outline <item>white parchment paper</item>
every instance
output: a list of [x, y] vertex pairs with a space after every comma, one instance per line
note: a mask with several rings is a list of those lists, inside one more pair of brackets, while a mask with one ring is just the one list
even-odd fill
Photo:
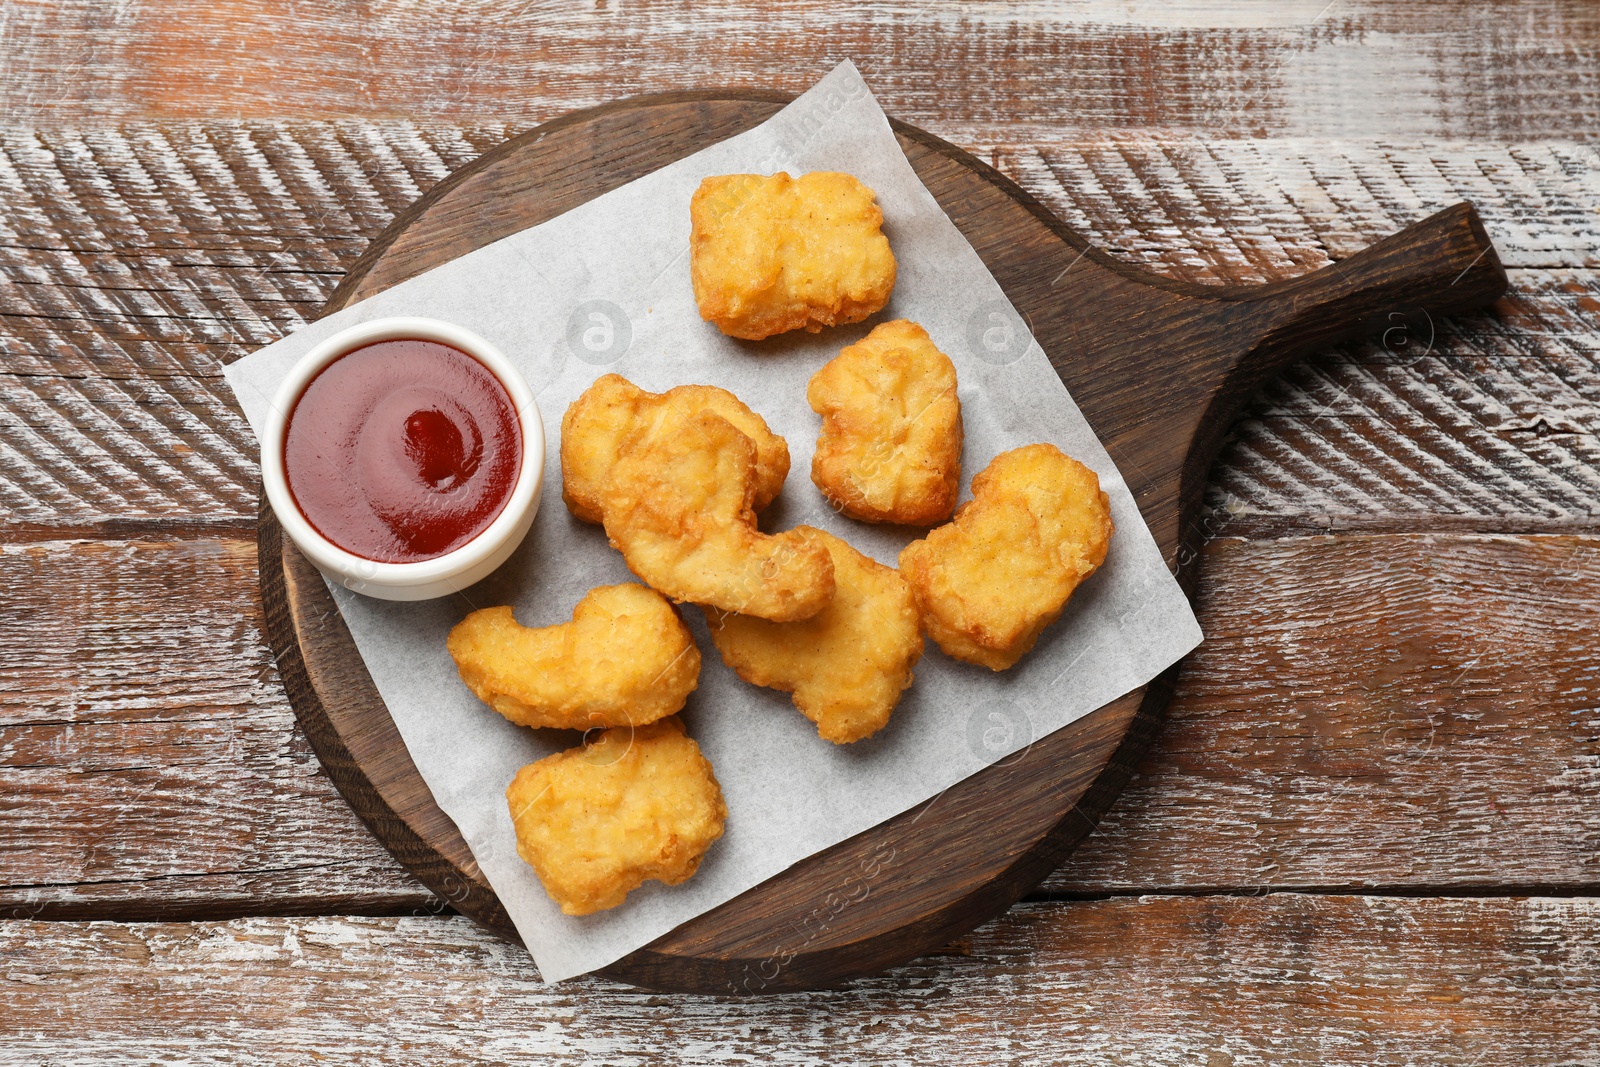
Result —
[[[444, 811], [455, 820], [548, 982], [600, 968], [812, 854], [891, 817], [1151, 679], [1202, 640], [1190, 607], [1163, 562], [1122, 478], [988, 270], [915, 175], [857, 70], [846, 62], [769, 121], [542, 224], [482, 248], [302, 329], [228, 367], [226, 375], [252, 425], [259, 429], [279, 381], [299, 357], [327, 335], [354, 323], [396, 314], [433, 316], [459, 323], [496, 343], [524, 372], [543, 412], [548, 446], [542, 506], [525, 544], [500, 572], [455, 596], [417, 604], [385, 603], [334, 587], [333, 595], [418, 768]], [[789, 441], [794, 467], [782, 495], [762, 521], [768, 530], [806, 523], [828, 529], [891, 567], [914, 531], [860, 524], [836, 515], [807, 477], [819, 421], [804, 401], [810, 374], [877, 323], [901, 316], [920, 322], [957, 366], [965, 429], [963, 486], [1003, 449], [1050, 441], [1095, 470], [1111, 499], [1116, 531], [1106, 563], [1018, 667], [1000, 674], [949, 660], [931, 642], [888, 728], [849, 747], [825, 743], [784, 694], [747, 685], [721, 664], [697, 609], [683, 611], [705, 657], [702, 677], [682, 716], [715, 768], [730, 812], [726, 831], [693, 879], [677, 888], [648, 883], [615, 910], [584, 918], [563, 917], [518, 854], [503, 791], [520, 766], [578, 742], [577, 734], [515, 727], [476, 700], [460, 681], [445, 647], [446, 632], [473, 608], [509, 603], [526, 626], [562, 622], [590, 587], [633, 579], [600, 529], [574, 521], [560, 501], [559, 424], [566, 407], [599, 375], [615, 370], [652, 392], [692, 381], [733, 390]], [[726, 338], [697, 315], [688, 270], [689, 199], [705, 175], [849, 171], [875, 190], [900, 270], [891, 304], [866, 324], [753, 344]]]

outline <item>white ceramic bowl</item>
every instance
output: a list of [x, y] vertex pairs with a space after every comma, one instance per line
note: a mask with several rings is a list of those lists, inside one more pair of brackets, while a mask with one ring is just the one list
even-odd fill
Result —
[[[529, 530], [538, 507], [545, 457], [542, 418], [533, 394], [523, 376], [499, 349], [474, 333], [444, 321], [418, 317], [390, 317], [359, 324], [337, 332], [310, 350], [285, 377], [274, 398], [272, 415], [262, 434], [261, 470], [267, 497], [283, 529], [297, 546], [329, 580], [359, 593], [386, 600], [409, 601], [428, 599], [459, 591], [487, 576], [510, 556]], [[403, 563], [375, 562], [348, 552], [322, 536], [303, 516], [290, 492], [284, 468], [284, 439], [289, 416], [310, 381], [326, 366], [349, 351], [375, 342], [411, 338], [435, 341], [468, 353], [489, 370], [506, 389], [518, 413], [523, 446], [521, 468], [507, 504], [490, 526], [464, 545], [434, 559]]]

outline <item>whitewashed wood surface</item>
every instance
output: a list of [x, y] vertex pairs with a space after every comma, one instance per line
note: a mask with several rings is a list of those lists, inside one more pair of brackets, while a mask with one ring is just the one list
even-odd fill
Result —
[[[1592, 316], [1599, 303], [1600, 153], [1575, 142], [1501, 145], [1440, 143], [1407, 149], [1370, 142], [1161, 139], [1146, 136], [1025, 146], [975, 146], [1070, 223], [1118, 254], [1167, 275], [1200, 282], [1254, 282], [1297, 274], [1332, 261], [1461, 198], [1476, 202], [1512, 275], [1514, 291], [1493, 313], [1434, 323], [1306, 363], [1287, 372], [1244, 414], [1212, 489], [1212, 504], [1226, 517], [1346, 529], [1439, 514], [1503, 529], [1582, 527], [1598, 514]], [[14, 418], [0, 434], [0, 488], [11, 524], [57, 536], [63, 527], [149, 521], [250, 523], [255, 507], [254, 441], [221, 382], [220, 365], [306, 322], [368, 239], [427, 186], [520, 127], [420, 127], [408, 123], [284, 125], [236, 122], [74, 130], [12, 129], [0, 143], [0, 309], [10, 325], [0, 403]]]
[[[1600, 1063], [1600, 950], [1593, 906], [1600, 879], [1600, 477], [1600, 9], [1589, 3], [906, 3], [368, 2], [0, 0], [0, 1063], [610, 1062]], [[942, 954], [841, 991], [747, 1002], [653, 996], [595, 980], [546, 991], [521, 956], [450, 915], [371, 840], [331, 787], [295, 726], [260, 630], [254, 551], [255, 445], [221, 383], [220, 366], [307, 320], [369, 239], [425, 188], [490, 145], [565, 110], [639, 92], [714, 86], [796, 89], [852, 55], [889, 110], [987, 158], [1103, 248], [1163, 274], [1201, 282], [1266, 281], [1322, 266], [1456, 199], [1478, 203], [1514, 288], [1494, 309], [1319, 355], [1265, 387], [1239, 420], [1212, 478], [1201, 614], [1210, 639], [1187, 669], [1163, 736], [1101, 829], [1029, 902]]]
[[796, 1065], [826, 1062], [914, 1064], [1284, 1064], [1591, 1063], [1600, 1010], [1591, 980], [1597, 961], [1595, 900], [1564, 898], [1418, 900], [1395, 897], [1272, 895], [1261, 897], [1146, 897], [1021, 906], [939, 954], [845, 989], [750, 1000], [658, 995], [591, 978], [545, 988], [522, 953], [457, 917], [265, 918], [181, 924], [15, 923], [0, 928], [6, 982], [18, 991], [7, 1057], [26, 1063], [134, 1063], [591, 1064], [719, 1063]]

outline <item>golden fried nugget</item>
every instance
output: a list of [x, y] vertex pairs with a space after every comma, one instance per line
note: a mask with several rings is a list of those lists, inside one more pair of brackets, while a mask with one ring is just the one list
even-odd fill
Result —
[[823, 418], [812, 466], [812, 481], [843, 514], [864, 521], [928, 526], [948, 519], [958, 494], [963, 433], [955, 366], [935, 345], [921, 326], [905, 319], [879, 324], [866, 338], [846, 348], [813, 375], [806, 391], [811, 408]]
[[816, 616], [799, 622], [781, 623], [706, 610], [711, 636], [725, 663], [747, 682], [792, 693], [793, 705], [815, 723], [822, 738], [837, 744], [853, 742], [872, 735], [885, 726], [902, 693], [913, 681], [912, 669], [921, 656], [923, 644], [915, 601], [899, 572], [870, 559], [837, 537], [816, 528], [801, 526], [792, 531], [826, 547], [832, 558], [837, 586], [833, 600]]
[[601, 494], [617, 459], [670, 410], [710, 410], [723, 417], [754, 442], [756, 449], [757, 482], [753, 508], [763, 509], [778, 495], [789, 471], [790, 457], [785, 439], [771, 431], [766, 422], [729, 391], [714, 386], [682, 385], [660, 394], [646, 392], [618, 374], [602, 375], [566, 410], [561, 426], [562, 496], [572, 514], [585, 522], [601, 523]]
[[691, 200], [691, 276], [701, 316], [732, 337], [757, 340], [801, 327], [815, 334], [824, 326], [857, 322], [879, 311], [887, 303], [896, 279], [896, 262], [881, 228], [883, 217], [872, 190], [847, 173], [811, 172], [793, 180], [786, 172], [768, 176], [746, 174], [706, 177]]
[[465, 683], [479, 698], [510, 720], [523, 726], [574, 729], [647, 724], [679, 711], [698, 683], [700, 656], [693, 639], [672, 605], [656, 592], [641, 585], [629, 583], [591, 589], [576, 606], [570, 623], [527, 629], [516, 622], [510, 607], [493, 607], [472, 612], [449, 633], [447, 646]]
[[629, 892], [651, 878], [675, 886], [693, 876], [710, 845], [722, 836], [727, 810], [712, 767], [674, 716], [640, 728], [619, 727], [603, 731], [596, 740], [527, 765], [518, 772], [506, 792], [521, 857], [532, 866], [549, 896], [569, 915], [584, 915], [621, 905]]
[[1113, 530], [1108, 499], [1094, 473], [1050, 444], [1032, 444], [1000, 454], [973, 481], [974, 498], [956, 511], [952, 522], [907, 545], [899, 555], [900, 568], [917, 601], [924, 629], [949, 656], [998, 671], [1009, 668], [1033, 647], [1043, 629], [1058, 618], [1077, 585], [1103, 563]]
[[834, 595], [833, 564], [826, 549], [791, 531], [769, 536], [758, 531], [752, 506], [756, 482], [756, 450], [750, 438], [714, 412], [669, 410], [618, 460], [604, 489], [601, 509], [607, 534], [634, 574], [669, 597], [781, 622], [809, 618], [821, 610]]

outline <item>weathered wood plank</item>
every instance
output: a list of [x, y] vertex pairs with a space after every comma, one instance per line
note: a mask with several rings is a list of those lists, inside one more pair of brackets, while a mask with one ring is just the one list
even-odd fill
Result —
[[170, 543], [60, 543], [0, 546], [0, 583], [6, 590], [6, 610], [0, 614], [0, 784], [0, 914], [214, 915], [342, 908], [383, 911], [429, 908], [434, 902], [366, 832], [330, 784], [295, 724], [260, 631], [253, 541], [196, 540]]
[[[0, 117], [55, 132], [6, 131], [0, 164], [0, 540], [135, 535], [145, 524], [200, 537], [185, 543], [9, 545], [0, 552], [9, 609], [0, 620], [0, 916], [435, 909], [351, 819], [298, 738], [260, 643], [248, 546], [205, 537], [251, 521], [254, 444], [217, 380], [218, 365], [304, 321], [369, 237], [422, 189], [502, 136], [577, 105], [697, 83], [802, 89], [835, 59], [853, 54], [892, 111], [990, 157], [1075, 225], [1158, 271], [1202, 281], [1269, 278], [1321, 265], [1459, 195], [1479, 201], [1525, 295], [1480, 321], [1447, 324], [1429, 356], [1372, 346], [1335, 353], [1282, 379], [1245, 414], [1213, 486], [1214, 529], [1270, 534], [1324, 527], [1594, 528], [1597, 493], [1596, 283], [1600, 158], [1591, 147], [1502, 143], [1587, 136], [1600, 114], [1600, 15], [1581, 0], [1424, 8], [1359, 0], [1232, 4], [927, 5], [921, 1], [679, 5], [662, 0], [393, 2], [360, 12], [266, 2], [139, 5], [0, 0]], [[524, 1051], [571, 1059], [808, 1061], [900, 1057], [911, 1040], [949, 1061], [1590, 1063], [1599, 1026], [1594, 901], [1274, 897], [1128, 900], [1026, 905], [945, 956], [851, 990], [750, 1005], [650, 997], [595, 982], [546, 992], [521, 955], [456, 920], [263, 920], [155, 927], [1, 922], [0, 1062], [289, 1061], [371, 1046], [371, 1019], [385, 1017], [395, 1047], [490, 1063]], [[1212, 632], [1145, 777], [1052, 890], [1069, 895], [1230, 886], [1549, 887], [1594, 892], [1596, 856], [1593, 539], [1346, 538], [1212, 547], [1205, 619]], [[434, 123], [224, 124], [215, 117], [368, 119], [384, 114]], [[1325, 656], [1341, 642], [1370, 652], [1367, 675]]]
[[1594, 74], [1600, 34], [1593, 8], [1580, 0], [1540, 0], [1515, 6], [1307, 0], [1218, 5], [1093, 0], [1073, 5], [824, 0], [757, 5], [715, 0], [686, 8], [669, 0], [443, 0], [388, 3], [364, 18], [340, 6], [257, 1], [219, 5], [198, 0], [106, 7], [91, 0], [9, 0], [0, 19], [0, 113], [18, 121], [236, 117], [398, 117], [471, 122], [486, 113], [526, 121], [626, 95], [671, 89], [733, 86], [800, 91], [841, 58], [853, 57], [893, 112], [961, 142], [989, 139], [998, 125], [1031, 138], [1065, 129], [1161, 127], [1227, 135], [1488, 136], [1502, 139], [1571, 136], [1600, 118], [1600, 86]]
[[1014, 141], [977, 149], [1036, 195], [1067, 224], [1089, 234], [1114, 253], [1151, 269], [1197, 283], [1262, 282], [1344, 258], [1429, 212], [1466, 198], [1478, 206], [1507, 267], [1567, 267], [1600, 265], [1600, 224], [1593, 207], [1600, 194], [1600, 152], [1588, 144], [1565, 141], [1510, 144], [1362, 139], [1358, 142], [1297, 138], [1227, 140], [1196, 136], [1104, 136], [1076, 141], [1056, 134], [1026, 144]]
[[254, 918], [215, 924], [0, 923], [5, 1064], [183, 1062], [196, 1064], [341, 1062], [562, 1063], [649, 1064], [658, 1062], [808, 1064], [819, 1062], [1337, 1064], [1588, 1064], [1600, 1029], [1600, 904], [1592, 899], [1421, 899], [1282, 894], [1263, 897], [1160, 897], [1020, 906], [946, 951], [838, 990], [746, 1000], [658, 995], [590, 978], [545, 987], [522, 949], [494, 939], [461, 918]]
[[[1593, 891], [1600, 881], [1600, 537], [1351, 536], [1262, 542], [1214, 541], [1207, 553], [1199, 613], [1209, 638], [1186, 671], [1162, 734], [1138, 777], [1096, 834], [1044, 888], [1073, 895], [1269, 886], [1474, 891], [1499, 885]], [[355, 822], [298, 734], [260, 635], [252, 543], [201, 540], [152, 543], [48, 543], [0, 547], [0, 583], [9, 590], [0, 643], [0, 914], [143, 917], [430, 907], [432, 903]]]
[[1245, 885], [1315, 887], [1426, 885], [1600, 889], [1600, 538], [1423, 535], [1214, 542], [1205, 558], [1200, 617], [1208, 639], [1191, 658], [1161, 734], [1137, 776], [1092, 837], [1044, 887], [1074, 893]]
[[1290, 367], [1259, 392], [1235, 425], [1212, 474], [1207, 498], [1219, 531], [1259, 532], [1261, 523], [1332, 529], [1426, 528], [1441, 517], [1486, 529], [1593, 528], [1600, 520], [1600, 339], [1587, 303], [1595, 300], [1595, 276], [1578, 272], [1550, 272], [1530, 292], [1531, 272], [1517, 272], [1520, 291], [1501, 301], [1492, 315], [1438, 321], [1395, 313], [1394, 333], [1381, 341], [1351, 346]]
[[[1259, 281], [1312, 269], [1463, 195], [1478, 199], [1521, 291], [1491, 315], [1400, 328], [1383, 344], [1355, 346], [1288, 372], [1243, 415], [1210, 499], [1219, 522], [1310, 528], [1392, 524], [1446, 515], [1517, 529], [1593, 525], [1600, 458], [1596, 320], [1600, 287], [1587, 269], [1600, 247], [1600, 155], [1573, 145], [1382, 145], [1369, 143], [1122, 139], [1070, 142], [1059, 139], [1026, 149], [1000, 146], [988, 153], [1065, 218], [1125, 256], [1167, 275], [1200, 282]], [[407, 123], [214, 123], [48, 131], [11, 129], [0, 141], [0, 411], [0, 504], [6, 536], [55, 536], [121, 522], [247, 522], [255, 505], [254, 441], [218, 378], [221, 365], [309, 319], [361, 246], [418, 192], [511, 131], [512, 126], [430, 127]]]
[[[1600, 294], [1596, 280], [1573, 273], [1514, 272], [1514, 283], [1526, 288], [1491, 315], [1397, 327], [1389, 348], [1378, 342], [1349, 346], [1287, 370], [1245, 410], [1219, 462], [1208, 498], [1220, 530], [1253, 519], [1291, 519], [1302, 527], [1371, 528], [1440, 515], [1480, 520], [1514, 531], [1552, 523], [1591, 529], [1600, 519], [1600, 343], [1583, 306]], [[237, 413], [205, 346], [151, 342], [117, 345], [86, 321], [76, 335], [84, 342], [58, 372], [42, 368], [0, 375], [0, 500], [6, 524], [73, 529], [122, 520], [247, 522], [255, 510], [255, 439]], [[38, 354], [68, 345], [60, 321], [0, 320], [1, 342], [23, 364], [41, 364]], [[118, 364], [106, 375], [70, 367], [90, 360]], [[185, 374], [185, 357], [203, 363], [204, 371]], [[166, 373], [145, 371], [146, 362], [165, 362]]]
[[220, 366], [309, 320], [367, 241], [426, 187], [508, 135], [504, 126], [424, 131], [408, 126], [322, 124], [291, 131], [271, 123], [91, 131], [7, 131], [0, 143], [0, 366], [0, 407], [9, 415], [0, 434], [0, 502], [12, 523], [84, 526], [128, 520], [249, 521], [255, 510], [255, 442], [220, 378]]
[[1116, 253], [1167, 275], [1198, 283], [1261, 282], [1335, 262], [1411, 218], [1411, 212], [1469, 197], [1478, 204], [1507, 263], [1553, 267], [1513, 272], [1515, 292], [1490, 315], [1440, 322], [1396, 308], [1394, 329], [1379, 342], [1353, 346], [1287, 370], [1244, 412], [1216, 468], [1209, 498], [1219, 529], [1419, 527], [1442, 515], [1511, 529], [1592, 525], [1600, 511], [1600, 378], [1595, 377], [1597, 296], [1591, 267], [1600, 255], [1600, 153], [1582, 145], [1388, 145], [1362, 152], [1331, 150], [1328, 142], [1118, 139], [997, 150], [997, 161], [1069, 224], [1094, 234]]

